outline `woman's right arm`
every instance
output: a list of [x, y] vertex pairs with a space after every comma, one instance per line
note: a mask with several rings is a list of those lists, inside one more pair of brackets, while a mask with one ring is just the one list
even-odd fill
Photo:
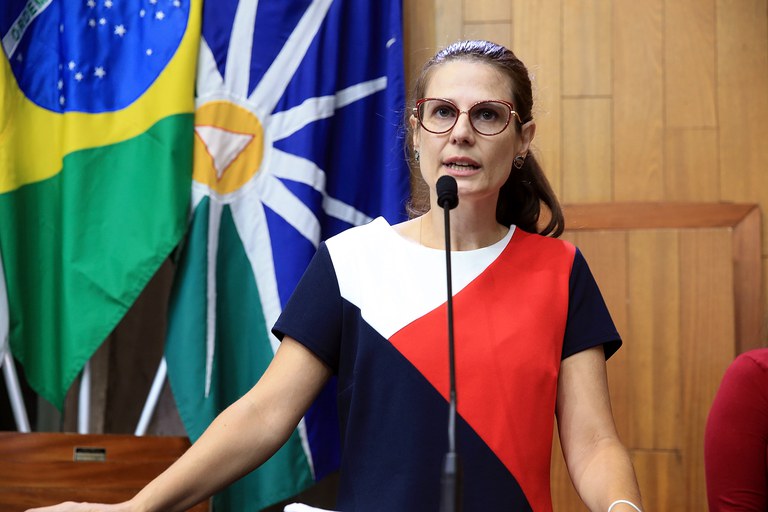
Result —
[[258, 383], [240, 399], [221, 413], [185, 454], [128, 502], [110, 506], [70, 503], [35, 509], [27, 512], [167, 512], [186, 510], [254, 469], [271, 457], [289, 437], [304, 414], [331, 374], [331, 370], [305, 347], [286, 335], [278, 349], [272, 362]]

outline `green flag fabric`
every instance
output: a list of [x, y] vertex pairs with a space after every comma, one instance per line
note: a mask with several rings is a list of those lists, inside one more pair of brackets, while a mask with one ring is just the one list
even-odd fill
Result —
[[0, 65], [0, 245], [7, 283], [10, 346], [34, 390], [60, 408], [69, 387], [85, 363], [127, 311], [158, 267], [180, 240], [186, 228], [191, 177], [195, 70], [200, 32], [201, 1], [125, 2], [10, 1], [0, 14], [0, 31], [4, 50]]

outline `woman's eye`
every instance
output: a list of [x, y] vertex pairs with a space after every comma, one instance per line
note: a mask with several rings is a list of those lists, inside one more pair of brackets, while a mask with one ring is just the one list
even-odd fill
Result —
[[443, 118], [452, 116], [453, 114], [453, 109], [452, 109], [448, 107], [440, 107], [436, 109], [435, 114], [439, 117], [443, 117]]
[[495, 120], [498, 116], [498, 114], [492, 110], [486, 109], [482, 109], [478, 114], [478, 118], [484, 121], [490, 121]]

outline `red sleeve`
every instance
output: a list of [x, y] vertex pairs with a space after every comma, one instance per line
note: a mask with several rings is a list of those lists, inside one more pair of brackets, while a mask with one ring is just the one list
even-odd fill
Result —
[[708, 499], [710, 512], [729, 511], [753, 511], [765, 512], [768, 508], [768, 349], [759, 349], [742, 354], [736, 358], [725, 373], [709, 414], [705, 435], [705, 463]]

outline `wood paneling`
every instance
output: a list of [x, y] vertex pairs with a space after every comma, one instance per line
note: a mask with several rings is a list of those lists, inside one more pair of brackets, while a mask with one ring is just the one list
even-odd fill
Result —
[[559, 193], [562, 189], [561, 144], [562, 117], [561, 106], [561, 2], [557, 0], [520, 0], [513, 3], [513, 48], [518, 57], [526, 64], [533, 79], [534, 91], [534, 116], [537, 126], [536, 138], [533, 143], [533, 149], [555, 191]]
[[629, 298], [630, 303], [629, 332], [630, 339], [637, 341], [633, 346], [629, 375], [632, 380], [631, 395], [633, 404], [630, 431], [627, 443], [634, 448], [652, 450], [671, 450], [679, 448], [680, 434], [679, 427], [681, 399], [678, 385], [681, 381], [679, 337], [680, 294], [678, 286], [680, 265], [677, 233], [672, 230], [631, 230], [629, 236]]
[[[764, 0], [718, 0], [716, 9], [717, 15], [717, 73], [721, 191], [721, 199], [734, 201], [759, 202], [765, 210], [768, 204], [768, 146], [765, 142], [765, 135], [768, 131], [768, 25], [768, 3]], [[768, 254], [768, 222], [763, 228], [763, 255]]]
[[625, 203], [579, 204], [563, 205], [569, 229], [576, 230], [605, 230], [638, 228], [649, 229], [681, 228], [724, 227], [740, 226], [756, 213], [759, 219], [759, 209], [753, 204], [711, 203], [648, 203], [629, 202]]
[[468, 39], [485, 39], [508, 47], [512, 47], [512, 26], [510, 21], [502, 21], [491, 23], [468, 23], [464, 25], [463, 34], [463, 38]]
[[562, 186], [561, 200], [570, 203], [606, 202], [612, 199], [613, 194], [611, 164], [612, 166], [612, 148], [603, 141], [610, 137], [612, 120], [611, 101], [607, 98], [564, 98], [562, 103], [563, 157]]
[[433, 1], [417, 0], [404, 0], [403, 7], [404, 25], [403, 29], [404, 39], [404, 65], [405, 69], [407, 94], [410, 94], [413, 83], [423, 64], [431, 58], [435, 52], [435, 6]]
[[[730, 201], [768, 206], [768, 144], [763, 143], [768, 127], [768, 0], [541, 0], [482, 1], [456, 0], [405, 0], [406, 13], [433, 9], [432, 27], [420, 16], [418, 28], [432, 44], [429, 54], [438, 47], [461, 37], [487, 38], [509, 45], [530, 68], [534, 81], [536, 107], [534, 113], [538, 126], [534, 147], [557, 194], [565, 201], [605, 200], [626, 202], [649, 201]], [[611, 112], [610, 132], [605, 134], [603, 122], [594, 130], [574, 131], [574, 113], [584, 106], [566, 102], [574, 99], [609, 100]], [[601, 159], [599, 172], [581, 165], [587, 147], [611, 152], [610, 177], [606, 179]], [[762, 241], [762, 256], [768, 259], [768, 223], [764, 223]], [[610, 183], [611, 195], [605, 199], [606, 183]], [[768, 318], [765, 308], [761, 317]]]
[[[734, 272], [735, 288], [735, 302], [737, 314], [735, 321], [735, 336], [738, 344], [736, 354], [752, 349], [768, 345], [768, 316], [764, 315], [766, 282], [768, 282], [768, 272], [764, 264], [768, 259], [763, 257], [761, 266], [760, 249], [760, 237], [755, 235], [761, 231], [761, 216], [759, 208], [754, 208], [746, 214], [742, 221], [735, 225], [734, 232], [734, 254], [735, 268]], [[755, 287], [756, 276], [760, 275], [762, 266], [763, 286], [759, 288]]]
[[462, 10], [463, 3], [462, 0], [435, 0], [435, 50], [445, 46], [452, 42], [462, 38], [463, 27]]
[[685, 484], [685, 462], [679, 451], [663, 451], [657, 450], [649, 451], [633, 450], [631, 454], [632, 459], [643, 495], [644, 510], [653, 511], [705, 511], [706, 508], [699, 509], [687, 506], [685, 495], [681, 491]]
[[662, 71], [662, 0], [648, 0], [641, 2], [634, 0], [616, 0], [613, 5], [614, 74], [613, 79], [614, 118], [613, 127], [615, 201], [635, 200], [646, 201], [664, 199], [662, 175], [664, 139], [663, 134], [664, 104]]
[[666, 133], [665, 169], [664, 178], [666, 199], [673, 201], [717, 201], [719, 197], [720, 177], [717, 164], [718, 160], [718, 134], [716, 129], [706, 128], [689, 128], [687, 129], [668, 129]]
[[472, 23], [489, 21], [493, 22], [503, 20], [510, 20], [512, 15], [512, 4], [514, 3], [507, 0], [463, 0], [463, 19], [464, 23]]
[[609, 95], [612, 91], [612, 6], [609, 0], [563, 0], [563, 43], [562, 47], [563, 91], [564, 96], [592, 96]]
[[[665, 97], [666, 123], [668, 128], [687, 127], [717, 127], [715, 56], [715, 0], [675, 0], [664, 2], [664, 57]], [[670, 167], [670, 172], [675, 172], [675, 167]]]
[[[630, 450], [647, 510], [707, 510], [703, 457], [703, 437], [707, 414], [723, 373], [736, 354], [745, 349], [740, 340], [755, 337], [759, 329], [761, 263], [759, 241], [760, 223], [758, 207], [751, 205], [715, 204], [669, 204], [657, 203], [622, 205], [616, 203], [600, 205], [571, 205], [564, 207], [568, 228], [565, 237], [578, 245], [587, 259], [625, 344], [607, 363], [612, 406], [619, 436]], [[560, 454], [554, 451], [552, 473], [553, 500], [557, 510], [584, 510], [571, 486]]]
[[703, 448], [704, 428], [708, 412], [722, 376], [730, 361], [735, 357], [738, 343], [734, 337], [735, 329], [733, 230], [709, 228], [695, 230], [683, 230], [680, 234], [680, 261], [685, 263], [680, 269], [681, 303], [686, 306], [680, 310], [681, 328], [679, 342], [682, 363], [688, 368], [682, 372], [682, 381], [675, 383], [677, 389], [681, 389], [682, 400], [680, 421], [682, 450], [686, 458], [686, 508], [690, 510], [707, 510], [704, 470]]

